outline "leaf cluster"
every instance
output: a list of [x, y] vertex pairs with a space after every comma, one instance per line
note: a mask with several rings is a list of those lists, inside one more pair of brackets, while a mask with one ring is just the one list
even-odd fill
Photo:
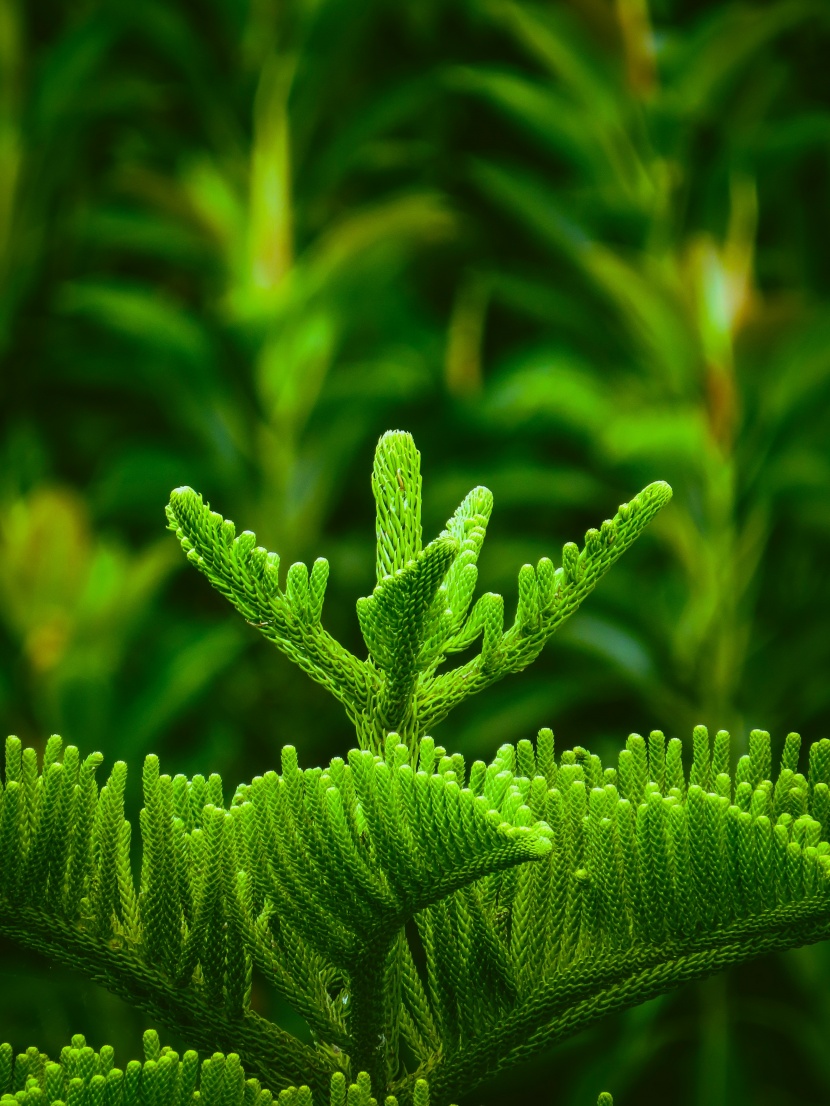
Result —
[[[729, 775], [729, 734], [698, 727], [690, 772], [684, 771], [680, 741], [631, 735], [614, 768], [579, 746], [555, 758], [551, 731], [502, 749], [490, 765], [465, 763], [423, 738], [415, 762], [392, 734], [383, 756], [355, 750], [347, 761], [300, 771], [293, 748], [284, 749], [282, 770], [240, 786], [228, 808], [221, 805], [221, 781], [160, 776], [155, 757], [145, 764], [141, 878], [135, 887], [128, 864], [129, 824], [122, 815], [124, 765], [117, 765], [100, 793], [94, 783], [96, 761], [51, 742], [44, 771], [38, 772], [34, 752], [9, 739], [0, 821], [0, 931], [86, 971], [146, 1010], [205, 1043], [232, 1039], [247, 1069], [273, 1088], [305, 1082], [320, 1095], [334, 1073], [359, 1070], [407, 1103], [424, 1077], [439, 1103], [617, 1010], [766, 951], [826, 938], [830, 890], [830, 741], [810, 746], [808, 775], [798, 772], [800, 738], [790, 733], [773, 783], [769, 733], [753, 731], [750, 751]], [[317, 1044], [310, 1050], [251, 1009], [251, 980], [256, 970], [307, 1019]]]
[[[508, 674], [520, 671], [537, 658], [548, 639], [574, 612], [611, 565], [623, 554], [672, 494], [665, 482], [654, 482], [621, 507], [614, 518], [587, 532], [582, 551], [571, 541], [563, 547], [561, 568], [546, 557], [519, 570], [518, 599], [514, 623], [505, 630], [504, 599], [488, 592], [472, 603], [478, 575], [477, 563], [492, 508], [492, 495], [480, 486], [467, 494], [436, 540], [422, 546], [420, 456], [409, 433], [389, 431], [378, 442], [372, 483], [376, 504], [377, 584], [372, 594], [357, 601], [357, 615], [370, 657], [362, 662], [331, 638], [320, 622], [329, 566], [321, 557], [310, 569], [300, 561], [290, 566], [281, 587], [278, 555], [256, 545], [256, 536], [248, 530], [240, 534], [188, 487], [173, 491], [167, 517], [189, 558], [262, 634], [342, 702], [356, 729], [361, 747], [379, 749], [390, 731], [402, 736], [412, 751], [418, 738], [444, 719], [457, 704]], [[458, 668], [439, 671], [447, 657], [469, 649], [480, 638], [480, 653]]]

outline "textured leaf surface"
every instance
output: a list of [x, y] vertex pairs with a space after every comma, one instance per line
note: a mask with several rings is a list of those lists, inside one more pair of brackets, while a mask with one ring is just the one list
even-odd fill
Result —
[[[572, 616], [610, 566], [625, 552], [672, 495], [664, 481], [650, 484], [597, 529], [586, 532], [584, 548], [566, 542], [559, 569], [546, 557], [519, 570], [517, 611], [513, 625], [504, 631], [504, 598], [488, 592], [472, 603], [478, 579], [478, 562], [493, 504], [491, 493], [481, 486], [468, 493], [439, 536], [424, 548], [422, 541], [420, 456], [409, 433], [389, 430], [377, 444], [372, 481], [376, 505], [376, 588], [357, 602], [358, 621], [369, 655], [367, 661], [357, 659], [321, 627], [321, 616], [329, 563], [319, 558], [310, 571], [302, 562], [291, 566], [281, 587], [278, 555], [258, 546], [253, 532], [236, 533], [235, 525], [215, 512], [190, 488], [175, 489], [167, 509], [169, 522], [188, 557], [260, 632], [343, 704], [355, 726], [359, 745], [379, 754], [389, 733], [396, 733], [414, 754], [421, 738], [466, 698], [530, 664], [562, 623]], [[468, 648], [481, 636], [481, 653], [462, 667], [437, 673], [445, 657]]]

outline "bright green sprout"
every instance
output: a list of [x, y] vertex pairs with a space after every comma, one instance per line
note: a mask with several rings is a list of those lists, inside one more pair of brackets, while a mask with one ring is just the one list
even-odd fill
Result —
[[[488, 592], [473, 603], [478, 573], [477, 564], [493, 505], [491, 492], [477, 486], [465, 498], [439, 536], [425, 547], [422, 540], [420, 456], [409, 433], [387, 432], [377, 446], [372, 482], [376, 505], [376, 586], [371, 596], [357, 600], [358, 621], [370, 656], [364, 662], [353, 655], [322, 629], [321, 616], [329, 566], [324, 559], [316, 560], [310, 570], [302, 562], [291, 565], [281, 586], [278, 555], [256, 545], [256, 536], [248, 530], [237, 536], [234, 525], [216, 513], [189, 487], [173, 491], [167, 511], [168, 519], [188, 557], [261, 633], [341, 702], [355, 726], [360, 747], [378, 752], [389, 732], [396, 732], [412, 753], [420, 739], [469, 696], [532, 663], [558, 627], [574, 613], [609, 567], [622, 555], [671, 496], [671, 488], [661, 481], [648, 486], [599, 528], [587, 531], [583, 550], [567, 542], [558, 570], [548, 558], [521, 568], [518, 581], [518, 604], [513, 625], [504, 630], [504, 598]], [[469, 648], [480, 637], [480, 654], [458, 668], [437, 672], [448, 657]]]

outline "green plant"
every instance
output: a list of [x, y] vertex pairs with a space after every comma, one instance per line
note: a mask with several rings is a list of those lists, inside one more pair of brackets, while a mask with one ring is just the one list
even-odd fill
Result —
[[[233, 1053], [215, 1062], [244, 1096], [244, 1073], [297, 1102], [345, 1101], [347, 1078], [356, 1080], [348, 1102], [369, 1102], [370, 1087], [393, 1101], [441, 1104], [608, 1014], [769, 950], [811, 943], [830, 935], [827, 905], [830, 888], [830, 740], [811, 746], [808, 777], [798, 772], [800, 737], [789, 734], [774, 784], [769, 734], [755, 730], [732, 778], [729, 733], [695, 727], [691, 770], [685, 774], [680, 740], [631, 735], [614, 769], [579, 745], [555, 758], [552, 731], [501, 748], [489, 765], [449, 753], [424, 732], [463, 699], [528, 664], [672, 495], [665, 483], [651, 484], [586, 538], [584, 549], [566, 543], [559, 569], [547, 559], [520, 569], [516, 618], [506, 631], [502, 598], [488, 593], [471, 606], [492, 498], [484, 488], [472, 490], [435, 541], [422, 546], [420, 458], [409, 435], [394, 432], [380, 439], [372, 481], [377, 507], [377, 587], [357, 608], [369, 656], [360, 661], [320, 625], [328, 562], [291, 565], [281, 586], [278, 559], [213, 511], [189, 488], [173, 492], [167, 516], [188, 556], [256, 628], [339, 699], [354, 724], [359, 747], [323, 768], [300, 769], [295, 748], [283, 748], [280, 768], [239, 786], [227, 806], [219, 775], [169, 778], [152, 755], [144, 764], [141, 878], [134, 884], [124, 798], [127, 765], [118, 761], [99, 793], [94, 777], [103, 757], [49, 739], [40, 769], [35, 751], [9, 737], [0, 821], [0, 932], [83, 971], [206, 1049]], [[310, 1044], [256, 1013], [251, 1003], [254, 976], [265, 980], [307, 1021]], [[65, 1063], [68, 1080], [79, 1064], [103, 1095], [110, 1063], [79, 1045]], [[151, 1037], [149, 1081], [182, 1078], [178, 1057], [169, 1052], [161, 1077], [157, 1039]], [[38, 1081], [60, 1078], [32, 1049], [33, 1085], [18, 1101], [41, 1101]], [[480, 637], [481, 648], [456, 668], [444, 667], [448, 656], [470, 650]], [[181, 1062], [195, 1076], [195, 1061], [189, 1053]]]

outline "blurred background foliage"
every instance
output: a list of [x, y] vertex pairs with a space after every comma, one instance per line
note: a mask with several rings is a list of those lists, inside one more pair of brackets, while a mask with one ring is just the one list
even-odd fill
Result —
[[[229, 785], [273, 766], [280, 744], [294, 742], [308, 765], [349, 747], [348, 724], [319, 688], [302, 680], [187, 567], [162, 525], [170, 488], [187, 482], [289, 562], [326, 554], [332, 564], [327, 626], [357, 650], [354, 599], [372, 587], [372, 510], [368, 476], [376, 437], [393, 425], [412, 430], [423, 454], [426, 530], [435, 532], [473, 483], [491, 486], [497, 507], [482, 561], [482, 585], [515, 601], [516, 569], [583, 533], [651, 479], [670, 480], [675, 501], [533, 668], [450, 718], [435, 736], [472, 759], [551, 724], [561, 748], [580, 741], [608, 756], [631, 730], [687, 736], [695, 722], [731, 729], [740, 747], [753, 725], [815, 739], [830, 735], [830, 69], [830, 9], [825, 0], [364, 0], [0, 0], [0, 707], [6, 729], [38, 744], [51, 732], [134, 765], [155, 750], [169, 771], [221, 770]], [[820, 947], [759, 963], [612, 1020], [524, 1071], [529, 1101], [580, 1106], [607, 1085], [618, 1102], [759, 1106], [830, 1101], [830, 950]], [[93, 987], [4, 947], [0, 964], [0, 1037], [55, 1050], [76, 1030], [134, 1052], [143, 1019]]]

